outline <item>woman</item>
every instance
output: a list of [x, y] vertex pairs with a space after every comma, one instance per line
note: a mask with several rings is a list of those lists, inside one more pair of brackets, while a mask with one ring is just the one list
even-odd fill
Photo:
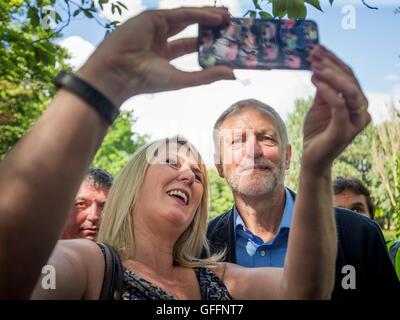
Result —
[[[144, 175], [142, 183], [135, 183], [136, 190], [121, 187], [107, 206], [107, 212], [114, 211], [113, 201], [125, 206], [125, 216], [115, 216], [114, 221], [108, 223], [110, 230], [101, 229], [101, 239], [117, 247], [126, 269], [148, 280], [177, 298], [200, 298], [200, 287], [192, 267], [209, 265], [217, 277], [219, 297], [227, 297], [224, 286], [232, 297], [237, 299], [270, 298], [329, 298], [333, 283], [336, 248], [335, 224], [333, 218], [330, 171], [333, 160], [370, 121], [366, 100], [351, 70], [343, 63], [322, 47], [316, 47], [310, 59], [314, 75], [312, 79], [317, 88], [316, 97], [305, 121], [302, 167], [287, 255], [284, 269], [264, 268], [249, 269], [229, 264], [215, 264], [217, 256], [205, 261], [196, 261], [204, 237], [207, 178], [205, 169], [198, 160], [196, 150], [177, 146], [176, 156], [183, 154], [178, 162], [153, 163], [143, 170], [144, 166], [133, 165], [137, 156], [132, 161], [126, 179], [140, 179], [140, 171]], [[99, 105], [82, 97], [81, 93], [62, 87], [42, 117], [0, 164], [0, 298], [28, 298], [37, 282], [32, 298], [69, 298], [98, 299], [104, 275], [104, 258], [97, 244], [84, 240], [62, 241], [53, 249], [62, 230], [74, 196], [109, 126]], [[182, 72], [172, 67], [168, 61], [196, 50], [196, 38], [168, 41], [169, 38], [194, 22], [214, 26], [229, 23], [229, 12], [220, 8], [179, 8], [181, 9], [148, 11], [128, 21], [116, 29], [97, 49], [76, 75], [87, 82], [118, 108], [128, 97], [142, 93], [170, 90], [233, 78], [233, 70], [223, 65], [195, 72]], [[45, 262], [56, 267], [57, 285], [56, 290], [41, 290], [39, 275]], [[316, 232], [330, 244], [330, 250], [313, 242], [310, 235]], [[190, 250], [179, 249], [181, 242], [189, 245]], [[114, 242], [117, 233], [127, 239]], [[128, 197], [119, 198], [125, 192], [134, 192]], [[311, 258], [307, 254], [311, 248], [314, 254]], [[157, 153], [149, 152], [151, 160]], [[175, 175], [170, 172], [176, 167]]]
[[[109, 193], [99, 234], [100, 241], [116, 249], [122, 261], [124, 276], [122, 299], [252, 299], [329, 298], [333, 286], [336, 251], [322, 248], [317, 256], [312, 256], [306, 248], [314, 242], [311, 237], [295, 237], [307, 230], [299, 225], [302, 212], [295, 208], [293, 231], [295, 239], [289, 240], [288, 260], [293, 266], [284, 268], [245, 268], [232, 264], [217, 262], [223, 253], [204, 259], [199, 259], [202, 249], [208, 250], [206, 237], [208, 180], [206, 167], [194, 146], [183, 138], [176, 137], [169, 139], [162, 139], [141, 147], [118, 176]], [[48, 263], [56, 268], [57, 288], [53, 290], [43, 290], [40, 280], [32, 298], [79, 299], [99, 299], [104, 276], [104, 264], [102, 251], [90, 241], [80, 240], [65, 240], [57, 245]], [[314, 232], [322, 232], [334, 245], [336, 236], [331, 210], [313, 213], [326, 216], [322, 221], [330, 223], [331, 229], [320, 228]], [[324, 268], [326, 278], [306, 282], [299, 279], [309, 279], [320, 273], [315, 268]], [[302, 191], [300, 186], [299, 195], [301, 204]], [[308, 288], [314, 288], [311, 296]], [[309, 262], [304, 265], [303, 259]]]

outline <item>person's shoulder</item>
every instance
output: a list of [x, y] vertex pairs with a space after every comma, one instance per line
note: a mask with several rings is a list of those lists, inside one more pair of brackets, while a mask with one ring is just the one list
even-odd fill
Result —
[[367, 241], [370, 245], [378, 243], [384, 244], [385, 241], [381, 229], [377, 223], [371, 219], [353, 211], [341, 208], [334, 207], [335, 211], [335, 218], [337, 227], [338, 237], [344, 241], [351, 241], [355, 243], [359, 243], [363, 241]]
[[70, 240], [59, 240], [57, 243], [56, 249], [58, 252], [62, 252], [63, 255], [71, 261], [82, 265], [90, 273], [103, 274], [105, 265], [104, 257], [100, 247], [95, 242], [85, 239], [74, 239]]
[[78, 252], [81, 254], [85, 253], [95, 255], [101, 253], [101, 250], [99, 246], [93, 241], [85, 239], [69, 239], [67, 240], [59, 240], [57, 243], [57, 248], [67, 250], [65, 249], [70, 249], [74, 251]]
[[338, 207], [334, 207], [336, 223], [342, 225], [349, 225], [349, 226], [375, 229], [379, 227], [377, 223], [371, 219], [363, 215], [353, 211], [343, 208]]
[[102, 287], [105, 268], [105, 259], [102, 250], [96, 242], [85, 239], [75, 239], [73, 240], [60, 240], [57, 246], [66, 252], [70, 252], [70, 256], [76, 255], [75, 259], [73, 258], [77, 263], [81, 263], [82, 267], [86, 274], [87, 284], [83, 299], [99, 299], [100, 293]]
[[230, 218], [233, 214], [233, 208], [231, 208], [220, 215], [212, 219], [208, 222], [208, 228], [216, 228], [217, 226], [224, 225], [228, 223]]

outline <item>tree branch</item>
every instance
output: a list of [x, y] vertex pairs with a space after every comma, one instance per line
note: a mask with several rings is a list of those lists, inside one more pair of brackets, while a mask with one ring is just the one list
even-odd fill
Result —
[[377, 7], [373, 7], [369, 5], [364, 1], [366, 0], [361, 0], [362, 2], [367, 8], [375, 10], [379, 10], [378, 9]]

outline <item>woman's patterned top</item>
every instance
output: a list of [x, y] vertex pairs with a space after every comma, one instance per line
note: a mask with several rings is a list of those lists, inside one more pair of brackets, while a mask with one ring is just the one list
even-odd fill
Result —
[[[168, 293], [159, 287], [148, 281], [124, 267], [124, 278], [122, 292], [122, 300], [177, 300], [177, 298]], [[200, 286], [202, 299], [205, 300], [230, 300], [231, 298], [223, 282], [212, 272], [207, 268], [194, 268], [195, 273]]]

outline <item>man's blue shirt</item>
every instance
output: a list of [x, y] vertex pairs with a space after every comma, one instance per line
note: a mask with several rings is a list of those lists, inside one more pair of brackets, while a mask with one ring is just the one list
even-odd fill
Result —
[[284, 210], [282, 218], [276, 237], [266, 243], [259, 237], [255, 235], [247, 229], [235, 205], [234, 206], [234, 227], [236, 254], [236, 263], [246, 267], [283, 267], [286, 254], [289, 233], [294, 206], [294, 200], [288, 189], [285, 187], [285, 194], [286, 198]]

